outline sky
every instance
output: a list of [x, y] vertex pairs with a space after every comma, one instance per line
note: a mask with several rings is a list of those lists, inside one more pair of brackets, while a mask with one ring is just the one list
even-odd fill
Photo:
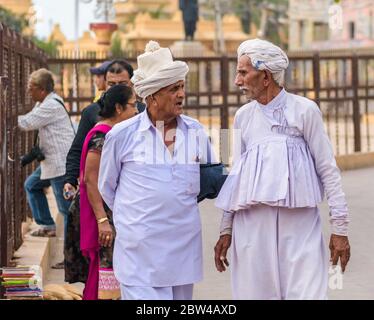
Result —
[[[59, 23], [62, 31], [69, 40], [74, 40], [75, 36], [75, 0], [33, 0], [34, 7], [36, 10], [37, 19], [36, 30], [36, 35], [41, 38], [48, 38], [54, 24]], [[89, 23], [97, 21], [94, 16], [96, 1], [94, 0], [87, 4], [80, 1], [79, 6], [79, 36], [81, 36], [85, 30], [89, 30]]]

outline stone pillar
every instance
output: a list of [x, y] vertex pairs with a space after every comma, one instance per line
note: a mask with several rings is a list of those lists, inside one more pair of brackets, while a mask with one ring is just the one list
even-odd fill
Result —
[[295, 19], [290, 21], [289, 30], [289, 50], [292, 51], [300, 49], [301, 43], [301, 33], [299, 21]]
[[99, 45], [108, 46], [110, 45], [113, 32], [117, 30], [118, 26], [114, 23], [91, 23], [90, 26], [90, 30], [94, 31], [94, 32], [96, 36], [97, 42]]
[[202, 43], [198, 41], [176, 41], [170, 46], [170, 50], [171, 50], [174, 57], [199, 57], [206, 56], [206, 52], [208, 51]]

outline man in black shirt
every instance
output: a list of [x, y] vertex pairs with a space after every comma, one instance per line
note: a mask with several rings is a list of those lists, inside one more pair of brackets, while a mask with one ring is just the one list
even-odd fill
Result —
[[[70, 199], [73, 197], [78, 185], [81, 152], [85, 138], [88, 132], [94, 127], [98, 120], [98, 113], [100, 108], [97, 103], [92, 103], [83, 110], [78, 128], [77, 133], [67, 156], [66, 167], [66, 175], [64, 189], [65, 198]], [[130, 80], [133, 75], [133, 69], [131, 65], [124, 60], [114, 60], [107, 68], [105, 76], [107, 88], [108, 88], [117, 84], [123, 84], [133, 86]], [[146, 106], [142, 103], [138, 102], [137, 105], [139, 112], [143, 112]]]
[[[72, 199], [77, 191], [78, 183], [78, 179], [80, 171], [80, 160], [84, 141], [89, 131], [95, 126], [98, 121], [98, 115], [100, 108], [98, 104], [95, 102], [85, 108], [82, 112], [80, 121], [76, 135], [66, 158], [66, 169], [64, 189], [63, 190], [65, 199]], [[130, 80], [133, 75], [133, 69], [131, 65], [124, 60], [114, 60], [108, 65], [105, 73], [106, 89], [118, 84], [122, 84], [132, 86], [132, 84]], [[138, 111], [141, 112], [145, 110], [145, 105], [139, 101], [137, 104]], [[60, 262], [51, 268], [59, 269], [63, 269], [65, 264], [64, 262]]]

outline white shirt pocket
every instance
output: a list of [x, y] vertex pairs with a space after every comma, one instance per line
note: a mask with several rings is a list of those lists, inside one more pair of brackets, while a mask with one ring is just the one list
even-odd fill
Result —
[[200, 191], [200, 168], [199, 164], [195, 164], [191, 165], [184, 165], [182, 166], [184, 170], [183, 179], [183, 185], [185, 186], [185, 190], [187, 194], [195, 195], [197, 196]]

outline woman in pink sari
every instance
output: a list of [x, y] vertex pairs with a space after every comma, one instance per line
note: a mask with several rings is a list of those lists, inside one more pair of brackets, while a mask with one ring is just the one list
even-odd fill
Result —
[[130, 118], [137, 114], [136, 103], [136, 98], [131, 87], [123, 85], [115, 85], [109, 89], [101, 98], [98, 102], [101, 109], [99, 113], [101, 119], [93, 129], [88, 133], [83, 145], [80, 167], [80, 244], [83, 255], [89, 259], [89, 272], [84, 291], [83, 300], [110, 299], [116, 299], [120, 298], [120, 294], [119, 285], [114, 275], [112, 265], [112, 260], [115, 231], [112, 218], [112, 213], [103, 201], [97, 187], [101, 153], [106, 133], [117, 123]]

